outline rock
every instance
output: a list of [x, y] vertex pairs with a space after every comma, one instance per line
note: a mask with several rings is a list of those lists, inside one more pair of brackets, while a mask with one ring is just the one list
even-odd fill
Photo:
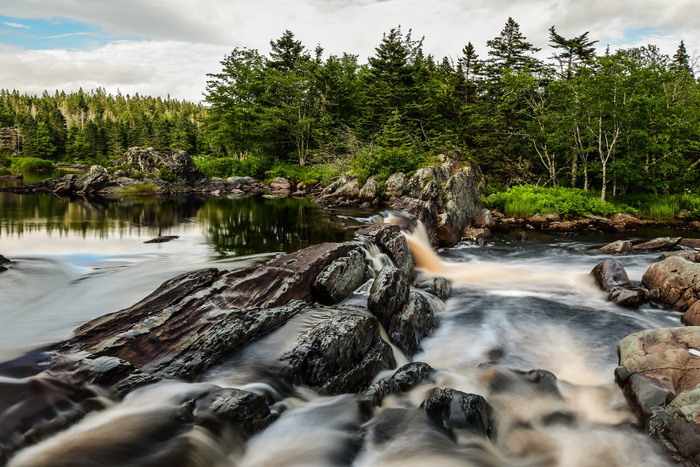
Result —
[[387, 396], [395, 394], [407, 392], [419, 385], [428, 382], [433, 382], [432, 377], [434, 371], [432, 367], [426, 363], [420, 362], [411, 362], [401, 367], [390, 377], [381, 379], [372, 385], [362, 394], [357, 398], [360, 402], [371, 406], [378, 407]]
[[641, 223], [640, 219], [630, 214], [626, 213], [616, 213], [609, 217], [610, 221], [616, 224], [623, 224], [627, 228], [631, 228], [635, 227]]
[[377, 198], [378, 182], [376, 177], [373, 176], [368, 178], [366, 182], [362, 188], [359, 193], [359, 199], [363, 202], [370, 203]]
[[[235, 388], [217, 388], [196, 400], [194, 411], [196, 415], [195, 424], [205, 426], [210, 429], [218, 427], [217, 433], [226, 425], [233, 426], [240, 437], [245, 440], [262, 431], [277, 418], [271, 414], [264, 396]], [[212, 420], [217, 424], [212, 427]]]
[[414, 198], [420, 198], [421, 193], [426, 185], [431, 181], [444, 182], [447, 180], [447, 176], [445, 172], [442, 168], [435, 166], [430, 166], [424, 168], [418, 169], [410, 179], [406, 183], [405, 190], [405, 194]]
[[608, 254], [619, 255], [626, 254], [634, 251], [632, 243], [628, 241], [619, 240], [614, 242], [600, 248], [600, 252]]
[[262, 184], [259, 180], [251, 177], [230, 177], [226, 179], [226, 183], [230, 184], [233, 189], [248, 189], [253, 186]]
[[79, 179], [72, 184], [71, 190], [81, 194], [87, 194], [94, 193], [106, 187], [111, 180], [107, 171], [104, 167], [97, 165], [93, 165], [84, 176]]
[[553, 213], [547, 213], [541, 214], [539, 213], [527, 219], [527, 223], [539, 228], [546, 224], [553, 222], [560, 222], [560, 215], [554, 211]]
[[496, 224], [495, 219], [493, 215], [490, 210], [486, 209], [481, 209], [475, 216], [473, 225], [477, 228], [488, 228], [492, 227]]
[[186, 151], [180, 150], [156, 150], [150, 147], [145, 149], [137, 147], [131, 147], [119, 158], [115, 162], [115, 166], [120, 166], [134, 167], [145, 175], [149, 175], [161, 177], [164, 170], [175, 175], [179, 182], [192, 185], [203, 177], [190, 155]]
[[526, 231], [521, 231], [517, 234], [516, 239], [519, 241], [527, 241], [528, 239], [528, 232]]
[[618, 305], [626, 307], [638, 307], [643, 303], [644, 291], [638, 288], [633, 287], [622, 264], [618, 261], [608, 259], [601, 262], [593, 268], [590, 274], [594, 279], [599, 288], [608, 293], [608, 300]]
[[374, 376], [381, 371], [391, 368], [395, 365], [391, 347], [381, 339], [378, 320], [359, 307], [334, 307], [331, 311], [328, 318], [313, 325], [298, 338], [292, 349], [280, 357], [280, 361], [285, 364], [283, 371], [296, 384], [308, 385], [323, 394], [336, 394], [361, 391], [368, 388]]
[[682, 323], [688, 326], [700, 326], [700, 301], [696, 301], [693, 305], [688, 308], [681, 318]]
[[492, 237], [492, 233], [490, 229], [486, 228], [466, 228], [462, 239], [474, 241], [482, 246], [488, 239]]
[[175, 235], [172, 235], [168, 236], [159, 236], [147, 241], [143, 242], [148, 244], [152, 243], [162, 243], [169, 242], [171, 241], [179, 238], [179, 236]]
[[700, 390], [696, 389], [700, 380], [700, 328], [696, 327], [654, 329], [640, 332], [627, 336], [618, 343], [618, 352], [620, 364], [615, 373], [617, 382], [633, 409], [640, 417], [650, 435], [659, 441], [671, 457], [688, 465], [700, 465], [700, 427], [697, 422], [700, 417]]
[[434, 388], [430, 396], [421, 404], [429, 418], [436, 424], [450, 430], [465, 430], [491, 439], [495, 438], [494, 414], [491, 406], [482, 396], [474, 394], [468, 394], [451, 389]]
[[385, 191], [388, 196], [401, 197], [404, 193], [406, 182], [406, 177], [403, 172], [399, 172], [392, 175], [387, 179], [386, 184]]
[[670, 250], [676, 247], [676, 245], [681, 241], [681, 237], [674, 238], [664, 237], [660, 237], [662, 238], [657, 238], [650, 241], [635, 245], [633, 247], [635, 251], [644, 250]]
[[388, 329], [394, 316], [402, 311], [409, 298], [409, 286], [407, 280], [400, 270], [393, 266], [385, 266], [379, 272], [371, 287], [367, 305], [370, 312], [375, 315], [384, 328]]
[[682, 238], [679, 242], [678, 244], [688, 248], [692, 248], [698, 250], [700, 250], [700, 239], [694, 238]]
[[363, 284], [367, 276], [367, 266], [363, 254], [356, 250], [351, 250], [347, 256], [339, 258], [326, 267], [317, 277], [312, 286], [313, 293], [317, 300], [326, 305], [332, 305], [340, 302]]
[[698, 252], [691, 250], [681, 250], [677, 251], [664, 252], [659, 259], [663, 260], [673, 256], [677, 256], [689, 261], [693, 262], [697, 262]]
[[360, 190], [358, 182], [356, 178], [346, 174], [340, 177], [335, 181], [322, 190], [321, 194], [314, 201], [321, 206], [338, 205], [351, 205], [360, 203], [359, 196]]
[[678, 256], [673, 256], [652, 265], [643, 275], [642, 283], [649, 291], [649, 297], [654, 300], [670, 306], [679, 311], [685, 311], [697, 301], [700, 296], [700, 263], [690, 262]]
[[481, 209], [481, 203], [483, 180], [477, 167], [462, 163], [460, 168], [448, 178], [443, 187], [444, 212], [447, 218], [437, 224], [437, 228], [441, 246], [452, 246], [460, 241], [465, 228], [469, 226], [476, 215]]
[[447, 300], [451, 295], [451, 287], [450, 283], [446, 278], [440, 277], [433, 277], [421, 281], [414, 284], [415, 287], [426, 291], [443, 301]]
[[441, 203], [441, 186], [439, 182], [434, 179], [427, 182], [419, 194], [418, 199], [425, 201], [432, 201], [437, 203]]
[[432, 333], [436, 326], [434, 315], [435, 313], [430, 302], [421, 293], [409, 292], [408, 301], [403, 309], [392, 316], [387, 330], [390, 340], [401, 349], [406, 356], [410, 358], [422, 349], [420, 344], [423, 339]]
[[0, 255], [0, 272], [2, 272], [8, 270], [7, 264], [8, 265], [12, 263], [13, 262], [2, 255]]
[[292, 185], [290, 181], [285, 178], [281, 177], [277, 177], [270, 182], [270, 187], [274, 190], [278, 190], [289, 191], [292, 189]]
[[368, 227], [365, 227], [357, 231], [358, 237], [368, 239], [376, 245], [390, 258], [394, 265], [400, 269], [406, 278], [407, 282], [411, 283], [415, 275], [415, 267], [412, 255], [405, 238], [401, 232], [401, 228], [397, 225], [389, 224], [374, 224]]
[[334, 193], [335, 197], [349, 199], [351, 200], [359, 197], [360, 190], [359, 187], [358, 180], [353, 177], [345, 183], [338, 188]]

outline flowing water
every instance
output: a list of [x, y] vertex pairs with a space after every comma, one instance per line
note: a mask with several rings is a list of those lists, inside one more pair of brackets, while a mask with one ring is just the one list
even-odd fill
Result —
[[[532, 234], [529, 242], [517, 242], [514, 236], [501, 236], [485, 246], [464, 244], [434, 253], [419, 230], [406, 236], [421, 275], [449, 277], [453, 294], [438, 315], [438, 329], [422, 343], [423, 350], [413, 358], [436, 368], [435, 383], [420, 386], [406, 394], [388, 397], [368, 421], [351, 395], [323, 397], [252, 370], [269, 359], [324, 313], [310, 312], [297, 316], [279, 330], [257, 341], [194, 384], [170, 381], [133, 391], [123, 402], [113, 402], [105, 395], [105, 408], [70, 429], [17, 455], [10, 466], [211, 466], [232, 467], [265, 466], [581, 466], [670, 466], [653, 442], [634, 428], [635, 420], [613, 379], [617, 341], [626, 335], [644, 329], [679, 325], [679, 314], [646, 306], [636, 311], [609, 304], [587, 276], [594, 266], [607, 257], [590, 251], [615, 239], [591, 236], [574, 237]], [[123, 219], [110, 227], [108, 239], [91, 230], [81, 234], [59, 222], [52, 240], [37, 234], [29, 216], [0, 225], [0, 252], [18, 262], [0, 276], [3, 353], [9, 355], [63, 335], [73, 325], [133, 303], [176, 272], [212, 265], [229, 268], [270, 258], [260, 250], [235, 252], [236, 235], [249, 240], [267, 229], [246, 223], [270, 221], [247, 213], [203, 227], [202, 217], [210, 220], [225, 216], [203, 201], [185, 214], [172, 208], [167, 226]], [[214, 387], [237, 387], [265, 394], [279, 418], [268, 428], [245, 443], [229, 432], [187, 425], [177, 413], [183, 402]], [[493, 407], [495, 426], [491, 440], [456, 426], [449, 431], [428, 421], [419, 406], [437, 386], [482, 395]], [[618, 258], [635, 282], [659, 254], [645, 253]], [[303, 246], [283, 243], [306, 230], [284, 232], [271, 228], [278, 242], [268, 252]], [[144, 238], [156, 234], [181, 234], [180, 241], [162, 244], [142, 244]], [[367, 292], [367, 284], [349, 300], [359, 302]], [[639, 232], [639, 239], [665, 234], [661, 232]], [[310, 223], [329, 229], [322, 216]], [[144, 208], [138, 219], [148, 218]], [[81, 222], [95, 222], [90, 215]]]

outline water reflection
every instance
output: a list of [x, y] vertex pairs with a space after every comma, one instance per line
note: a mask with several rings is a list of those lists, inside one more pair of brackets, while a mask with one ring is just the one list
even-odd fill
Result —
[[117, 237], [192, 233], [196, 229], [219, 256], [237, 256], [276, 251], [294, 251], [312, 244], [330, 241], [344, 241], [353, 236], [339, 221], [308, 200], [302, 199], [266, 199], [262, 197], [222, 198], [207, 198], [192, 196], [166, 199], [152, 198], [126, 198], [119, 200], [98, 200], [76, 199], [70, 202], [53, 196], [0, 193], [0, 238], [22, 237], [29, 234], [50, 237], [78, 236], [105, 239]]

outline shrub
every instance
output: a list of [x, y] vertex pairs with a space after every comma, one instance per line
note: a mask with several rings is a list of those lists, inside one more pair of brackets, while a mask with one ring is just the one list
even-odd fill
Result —
[[170, 183], [176, 183], [178, 178], [176, 174], [171, 170], [167, 168], [161, 168], [160, 170], [159, 177], [163, 180]]
[[483, 205], [489, 209], [502, 211], [507, 217], [526, 218], [539, 213], [546, 213], [555, 212], [566, 218], [579, 218], [590, 214], [604, 216], [608, 216], [616, 212], [624, 211], [636, 215], [636, 210], [629, 206], [612, 203], [601, 203], [597, 193], [587, 191], [580, 189], [559, 187], [547, 188], [525, 185], [510, 188], [505, 192], [496, 193], [483, 200]]
[[195, 163], [199, 169], [206, 177], [210, 178], [214, 177], [227, 178], [231, 176], [250, 176], [261, 179], [265, 177], [267, 171], [272, 167], [272, 163], [268, 158], [257, 156], [250, 156], [242, 159], [238, 159], [229, 157], [220, 157], [216, 158], [208, 157], [201, 157], [195, 158]]
[[10, 167], [14, 169], [20, 170], [33, 171], [51, 171], [55, 169], [54, 163], [50, 161], [38, 158], [28, 157], [17, 157], [15, 158], [9, 158], [11, 162]]
[[331, 164], [324, 164], [309, 166], [301, 166], [297, 164], [278, 163], [270, 169], [266, 171], [266, 178], [271, 179], [278, 177], [283, 177], [289, 180], [293, 183], [303, 182], [312, 183], [330, 179], [339, 175], [341, 171], [339, 168]]
[[380, 179], [385, 179], [397, 172], [402, 172], [409, 174], [415, 171], [425, 165], [429, 162], [428, 157], [421, 151], [413, 150], [405, 148], [390, 148], [378, 147], [373, 149], [367, 149], [359, 153], [353, 162], [352, 168], [352, 172], [361, 179], [365, 179], [372, 175], [377, 175]]

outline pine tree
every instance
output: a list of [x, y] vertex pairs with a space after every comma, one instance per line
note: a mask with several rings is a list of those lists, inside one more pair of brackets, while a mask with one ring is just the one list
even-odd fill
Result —
[[541, 50], [527, 41], [525, 36], [520, 31], [519, 24], [509, 17], [504, 27], [499, 36], [491, 40], [487, 41], [487, 45], [490, 49], [488, 52], [489, 58], [486, 63], [486, 72], [492, 83], [498, 82], [506, 71], [518, 71], [528, 69], [534, 72], [542, 68], [541, 62], [532, 55]]
[[670, 70], [677, 73], [682, 74], [686, 74], [691, 77], [694, 77], [693, 69], [690, 63], [690, 58], [688, 54], [685, 46], [684, 41], [681, 41], [676, 52], [673, 57], [673, 60], [670, 66]]
[[561, 49], [561, 53], [556, 53], [551, 57], [558, 62], [562, 78], [570, 82], [576, 67], [591, 63], [592, 58], [595, 56], [595, 48], [592, 46], [599, 41], [592, 41], [588, 39], [588, 31], [580, 35], [570, 39], [566, 39], [555, 31], [555, 27], [553, 26], [549, 29], [550, 35], [550, 46], [556, 49]]

